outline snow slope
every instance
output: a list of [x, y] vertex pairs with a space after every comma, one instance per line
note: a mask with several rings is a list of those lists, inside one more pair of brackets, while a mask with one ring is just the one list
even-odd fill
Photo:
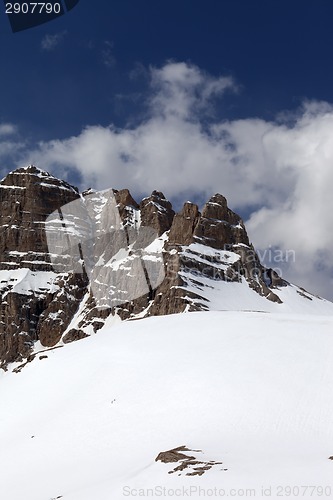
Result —
[[289, 284], [288, 285], [274, 288], [273, 292], [281, 299], [282, 303], [272, 302], [268, 300], [250, 288], [244, 277], [241, 282], [228, 282], [220, 280], [214, 280], [204, 277], [193, 279], [184, 273], [180, 273], [184, 279], [186, 284], [183, 288], [189, 292], [195, 293], [204, 299], [193, 299], [192, 302], [203, 303], [209, 310], [214, 311], [224, 310], [227, 311], [258, 311], [263, 312], [286, 313], [308, 314], [315, 315], [333, 315], [333, 303], [323, 298], [311, 294], [295, 285]]
[[34, 293], [45, 294], [46, 292], [53, 293], [57, 291], [60, 287], [55, 282], [62, 276], [51, 271], [32, 271], [27, 268], [20, 268], [22, 269], [10, 270], [0, 270], [0, 290], [3, 294], [2, 299], [4, 299], [8, 291], [14, 292], [25, 295], [31, 295]]
[[[333, 461], [328, 459], [333, 453], [333, 316], [324, 316], [222, 311], [184, 314], [126, 322], [101, 330], [97, 335], [45, 353], [49, 358], [30, 362], [20, 373], [0, 372], [0, 442], [1, 498], [5, 500], [117, 500], [136, 497], [176, 497], [198, 499], [208, 497], [305, 498], [329, 498], [333, 496]], [[158, 453], [185, 444], [206, 461], [212, 460], [223, 462], [200, 477], [168, 474], [177, 464], [154, 462]]]

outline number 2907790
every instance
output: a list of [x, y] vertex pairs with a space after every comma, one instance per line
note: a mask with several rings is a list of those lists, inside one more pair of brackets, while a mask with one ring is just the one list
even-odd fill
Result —
[[60, 14], [61, 10], [61, 3], [45, 3], [39, 2], [37, 3], [33, 2], [29, 2], [19, 3], [17, 2], [13, 3], [9, 2], [5, 4], [6, 10], [6, 14]]

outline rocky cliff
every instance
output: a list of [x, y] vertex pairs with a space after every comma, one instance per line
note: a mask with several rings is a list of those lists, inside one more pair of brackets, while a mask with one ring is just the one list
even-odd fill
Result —
[[[31, 165], [8, 174], [0, 183], [0, 366], [5, 369], [9, 363], [30, 359], [33, 352], [67, 343], [95, 333], [107, 322], [140, 318], [148, 316], [203, 310], [214, 308], [229, 309], [231, 294], [236, 308], [244, 308], [244, 299], [250, 310], [257, 303], [261, 309], [271, 310], [283, 305], [283, 290], [292, 287], [272, 270], [263, 268], [249, 239], [241, 217], [228, 208], [226, 199], [219, 193], [211, 197], [200, 212], [197, 205], [187, 201], [179, 213], [175, 213], [170, 203], [161, 192], [156, 191], [137, 204], [127, 189], [98, 192], [91, 190], [81, 193], [74, 187]], [[311, 304], [315, 298], [297, 288], [298, 298]]]

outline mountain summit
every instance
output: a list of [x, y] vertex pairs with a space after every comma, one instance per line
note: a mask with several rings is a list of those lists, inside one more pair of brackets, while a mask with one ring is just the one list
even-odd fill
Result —
[[333, 303], [314, 296], [282, 279], [275, 271], [264, 267], [250, 242], [242, 219], [227, 206], [227, 200], [219, 193], [211, 197], [200, 212], [197, 205], [187, 201], [179, 213], [175, 213], [170, 203], [161, 192], [155, 191], [138, 204], [127, 189], [97, 192], [92, 189], [79, 194], [78, 189], [31, 165], [11, 172], [0, 183], [0, 294], [1, 299], [0, 342], [0, 365], [5, 369], [9, 363], [31, 358], [35, 352], [58, 346], [90, 335], [115, 321], [192, 311], [217, 310], [239, 310], [333, 314]]

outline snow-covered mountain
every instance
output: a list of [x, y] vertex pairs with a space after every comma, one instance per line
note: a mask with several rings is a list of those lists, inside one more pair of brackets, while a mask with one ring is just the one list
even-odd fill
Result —
[[198, 206], [187, 201], [180, 212], [175, 214], [170, 203], [161, 192], [155, 191], [138, 204], [127, 189], [98, 192], [91, 190], [79, 194], [78, 189], [31, 165], [9, 173], [0, 183], [0, 223], [2, 230], [0, 236], [0, 362], [3, 369], [13, 362], [31, 360], [37, 351], [56, 347], [88, 336], [108, 325], [124, 320], [191, 311], [225, 310], [274, 312], [279, 313], [333, 314], [333, 304], [311, 294], [279, 277], [274, 270], [264, 268], [248, 238], [244, 224], [240, 217], [229, 209], [225, 198], [219, 193], [210, 198], [200, 213]]
[[201, 210], [188, 201], [176, 215], [169, 201], [157, 190], [138, 204], [127, 190], [81, 193], [74, 187], [31, 165], [11, 173], [0, 182], [0, 363], [0, 438], [1, 498], [8, 500], [74, 500], [176, 497], [198, 499], [209, 497], [331, 498], [333, 494], [333, 402], [333, 304], [283, 280], [274, 270], [264, 268], [249, 240], [242, 219], [228, 208], [225, 198], [216, 193]]
[[148, 318], [141, 321], [129, 321], [102, 328], [98, 335], [40, 354], [19, 373], [0, 371], [0, 438], [1, 498], [8, 500], [104, 500], [130, 498], [189, 498], [193, 499], [230, 497], [241, 498], [332, 498], [333, 456], [333, 318], [329, 316], [223, 311], [208, 311]]

